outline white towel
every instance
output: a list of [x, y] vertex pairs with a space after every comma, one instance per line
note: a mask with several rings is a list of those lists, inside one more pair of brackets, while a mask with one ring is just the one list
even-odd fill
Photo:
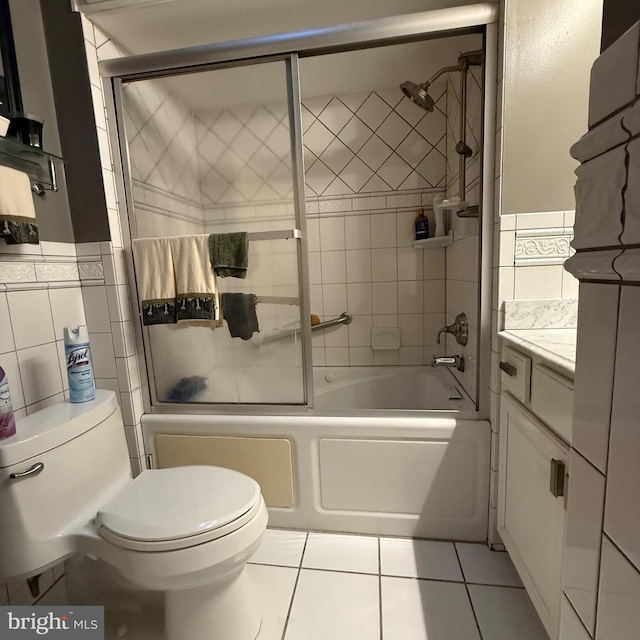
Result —
[[143, 325], [147, 325], [196, 321], [215, 322], [219, 317], [216, 278], [210, 265], [209, 254], [208, 235], [201, 234], [169, 238], [133, 239], [133, 247], [139, 296], [141, 301]]
[[218, 305], [216, 277], [211, 267], [209, 256], [209, 236], [204, 234], [181, 236], [170, 239], [171, 250], [176, 279], [177, 317], [177, 322], [199, 320], [214, 321], [218, 319]]
[[31, 181], [27, 174], [5, 166], [0, 166], [0, 237], [5, 239], [8, 244], [17, 244], [22, 243], [39, 244], [39, 237], [35, 209], [31, 187]]
[[176, 292], [175, 277], [170, 242], [170, 238], [151, 238], [149, 239], [137, 239], [132, 242], [135, 261], [137, 285], [139, 297], [141, 301], [143, 325], [147, 325], [171, 323], [176, 323]]

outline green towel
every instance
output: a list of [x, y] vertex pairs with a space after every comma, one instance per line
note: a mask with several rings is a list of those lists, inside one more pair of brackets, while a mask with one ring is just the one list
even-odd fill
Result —
[[237, 232], [233, 233], [211, 234], [209, 240], [210, 261], [215, 274], [220, 277], [228, 277], [245, 278], [247, 273], [248, 265], [248, 237], [246, 232]]

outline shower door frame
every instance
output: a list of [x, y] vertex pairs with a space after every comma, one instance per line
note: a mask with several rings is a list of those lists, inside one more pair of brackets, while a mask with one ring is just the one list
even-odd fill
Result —
[[[130, 162], [123, 114], [122, 85], [127, 82], [282, 60], [287, 65], [287, 92], [292, 149], [292, 161], [296, 226], [302, 232], [298, 244], [299, 288], [301, 319], [310, 317], [306, 214], [299, 69], [298, 62], [301, 58], [480, 32], [484, 36], [483, 155], [481, 186], [480, 244], [481, 248], [480, 275], [477, 395], [477, 418], [489, 418], [490, 404], [492, 305], [492, 255], [494, 212], [494, 182], [498, 28], [499, 5], [495, 2], [471, 5], [424, 12], [318, 29], [212, 44], [101, 61], [100, 66], [108, 120], [117, 124], [109, 128], [111, 147], [120, 151], [113, 158], [118, 199], [126, 205], [119, 208], [129, 283], [136, 283], [131, 247], [131, 225], [134, 218]], [[313, 408], [313, 384], [311, 326], [302, 321], [302, 341], [304, 404], [226, 404], [204, 403], [180, 404], [158, 402], [152, 378], [152, 364], [141, 322], [133, 322], [138, 353], [144, 353], [148, 384], [142, 385], [146, 411], [153, 413], [230, 413], [261, 414], [267, 412], [285, 414]], [[137, 287], [129, 288], [136, 311], [140, 308]]]

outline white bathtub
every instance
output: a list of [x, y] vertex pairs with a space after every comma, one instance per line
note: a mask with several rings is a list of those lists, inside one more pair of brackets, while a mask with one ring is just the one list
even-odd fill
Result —
[[367, 410], [390, 409], [398, 410], [475, 411], [475, 405], [447, 368], [416, 367], [389, 367], [314, 367], [314, 405], [317, 410]]
[[[449, 396], [456, 388], [448, 371], [425, 369], [427, 381], [412, 368], [395, 368], [396, 379], [389, 378], [387, 368], [345, 370], [323, 367], [315, 372], [324, 381], [317, 386], [318, 407], [284, 414], [273, 411], [258, 415], [241, 415], [233, 412], [204, 415], [166, 414], [143, 415], [142, 423], [147, 453], [151, 452], [153, 466], [173, 466], [187, 464], [220, 464], [251, 474], [262, 484], [265, 495], [274, 495], [270, 505], [270, 525], [278, 527], [477, 541], [486, 540], [488, 515], [490, 431], [489, 421], [478, 419], [468, 398], [451, 401]], [[390, 404], [411, 410], [390, 410], [385, 400], [387, 411], [343, 409], [339, 408], [361, 394], [367, 394], [364, 378], [375, 377], [375, 402], [398, 384], [405, 399]], [[434, 394], [425, 404], [430, 410], [419, 410], [426, 389]], [[460, 403], [458, 413], [450, 403]], [[408, 399], [417, 400], [410, 407]]]

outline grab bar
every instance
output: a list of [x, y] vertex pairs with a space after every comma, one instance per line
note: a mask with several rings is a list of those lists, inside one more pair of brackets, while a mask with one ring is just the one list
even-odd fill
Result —
[[339, 317], [311, 326], [311, 332], [316, 331], [324, 329], [341, 324], [351, 324], [353, 317], [349, 312], [343, 312]]

